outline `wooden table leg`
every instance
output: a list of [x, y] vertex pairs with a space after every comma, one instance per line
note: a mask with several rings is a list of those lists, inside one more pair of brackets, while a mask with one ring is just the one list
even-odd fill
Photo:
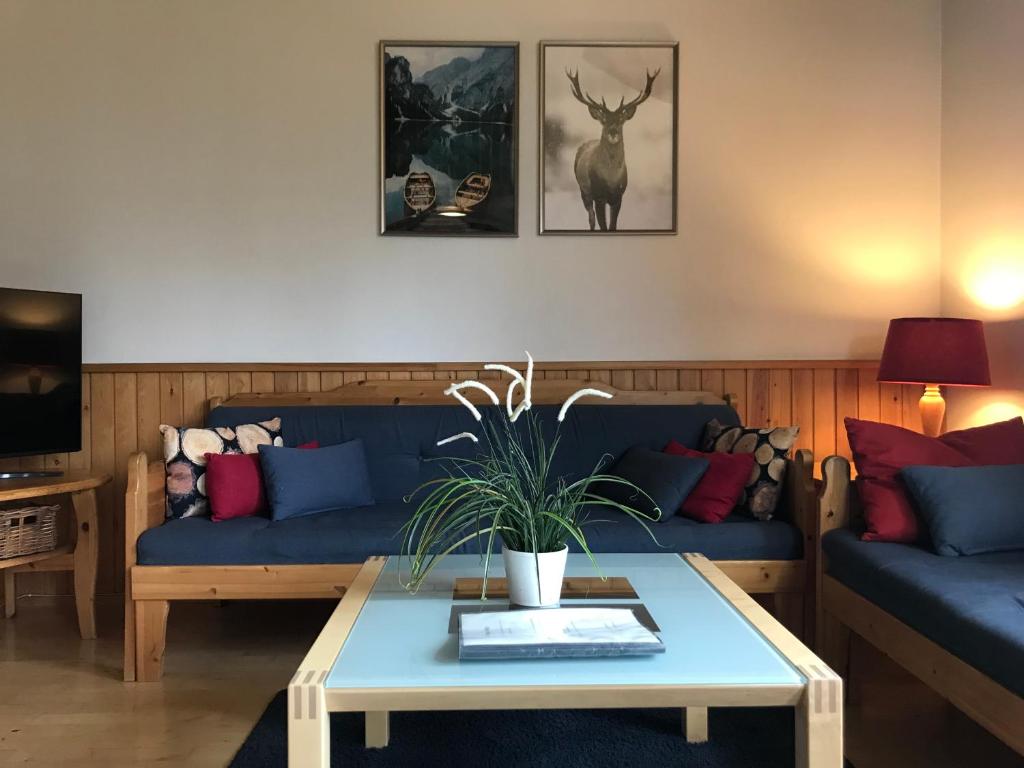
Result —
[[380, 748], [387, 747], [389, 742], [389, 712], [385, 711], [365, 712], [365, 746], [368, 748]]
[[688, 743], [704, 743], [708, 741], [708, 709], [705, 707], [688, 707], [683, 709], [684, 726], [686, 739]]
[[74, 581], [76, 605], [81, 636], [85, 639], [94, 639], [96, 635], [95, 608], [95, 595], [98, 559], [98, 533], [96, 496], [94, 489], [71, 494], [76, 519], [77, 541], [74, 553]]
[[796, 708], [796, 768], [843, 768], [843, 709], [842, 680], [831, 669], [816, 667], [800, 667], [801, 671], [807, 678], [807, 685], [802, 699]]
[[329, 714], [326, 709], [325, 692], [322, 683], [315, 680], [310, 683], [293, 682], [288, 689], [288, 768], [330, 768], [330, 723]]

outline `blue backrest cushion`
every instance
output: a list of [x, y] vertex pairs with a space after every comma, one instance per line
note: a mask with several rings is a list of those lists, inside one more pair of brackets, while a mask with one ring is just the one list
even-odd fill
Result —
[[374, 503], [363, 444], [359, 438], [336, 445], [314, 449], [304, 449], [261, 445], [259, 455], [272, 519], [276, 521], [341, 508], [368, 506]]
[[707, 459], [686, 457], [640, 447], [632, 447], [605, 473], [627, 480], [645, 493], [639, 493], [629, 486], [611, 481], [600, 481], [591, 485], [591, 492], [635, 510], [647, 516], [663, 521], [675, 514], [703, 476], [710, 464]]
[[955, 556], [1024, 549], [1024, 465], [960, 467], [910, 466], [900, 472], [916, 503], [917, 510], [926, 523], [936, 552], [941, 555]]
[[[281, 416], [285, 446], [294, 446], [316, 439], [324, 447], [359, 438], [363, 441], [372, 489], [377, 502], [399, 501], [425, 482], [443, 475], [445, 464], [437, 459], [451, 456], [472, 457], [479, 448], [469, 440], [462, 440], [438, 447], [437, 441], [467, 430], [482, 437], [481, 426], [462, 405], [380, 405], [219, 407], [210, 412], [208, 426], [231, 426]], [[570, 409], [558, 432], [561, 439], [554, 460], [554, 473], [575, 479], [590, 474], [606, 454], [604, 469], [631, 447], [641, 446], [660, 451], [671, 438], [696, 449], [706, 424], [712, 419], [731, 425], [739, 424], [737, 413], [727, 405], [614, 405], [577, 403]], [[539, 419], [546, 434], [554, 434], [559, 406], [536, 405], [529, 413]], [[506, 418], [497, 407], [481, 408], [487, 418]], [[521, 428], [525, 423], [525, 415], [517, 423]]]

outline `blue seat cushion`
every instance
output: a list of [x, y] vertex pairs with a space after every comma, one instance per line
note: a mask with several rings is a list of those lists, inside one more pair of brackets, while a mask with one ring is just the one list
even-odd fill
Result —
[[[411, 516], [412, 506], [399, 502], [324, 512], [275, 522], [263, 517], [242, 517], [214, 523], [208, 518], [173, 519], [143, 533], [136, 546], [139, 565], [244, 565], [358, 563], [371, 555], [391, 555], [401, 553], [401, 527]], [[592, 516], [607, 521], [586, 527], [588, 540], [594, 552], [701, 552], [713, 559], [800, 559], [803, 538], [797, 528], [782, 521], [763, 522], [736, 515], [719, 524], [703, 524], [678, 516], [650, 525], [661, 546], [640, 525], [617, 511], [599, 511]], [[465, 552], [479, 552], [479, 545], [472, 541], [461, 549]], [[580, 551], [574, 541], [569, 549]]]
[[991, 553], [950, 558], [914, 545], [862, 541], [852, 530], [837, 530], [827, 533], [822, 540], [823, 549], [828, 558], [828, 574], [849, 588], [1016, 694], [1024, 697], [1024, 605], [1020, 599], [1024, 592], [1024, 551]]

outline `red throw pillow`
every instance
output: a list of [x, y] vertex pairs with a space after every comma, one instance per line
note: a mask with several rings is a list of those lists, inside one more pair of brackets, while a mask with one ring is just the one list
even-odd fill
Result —
[[673, 439], [664, 448], [664, 453], [708, 460], [709, 466], [697, 485], [685, 499], [679, 511], [685, 516], [704, 523], [720, 523], [730, 514], [737, 504], [754, 468], [755, 458], [752, 453], [740, 453], [702, 452], [688, 448]]
[[1024, 463], [1024, 422], [1019, 418], [1004, 422], [951, 432], [938, 438], [930, 437], [896, 426], [861, 420], [847, 417], [845, 423], [858, 476], [856, 482], [863, 509], [866, 528], [863, 540], [912, 543], [919, 540], [920, 528], [913, 507], [899, 474], [900, 470], [909, 465], [960, 466]]
[[[253, 516], [266, 512], [267, 508], [259, 454], [217, 454], [207, 453], [206, 458], [205, 489], [213, 521], [218, 522], [238, 517]], [[298, 446], [304, 449], [316, 449], [320, 447], [317, 440]]]
[[978, 465], [997, 465], [1024, 464], [1024, 418], [1019, 416], [1009, 420], [971, 428], [945, 433], [939, 439], [945, 444], [956, 449]]

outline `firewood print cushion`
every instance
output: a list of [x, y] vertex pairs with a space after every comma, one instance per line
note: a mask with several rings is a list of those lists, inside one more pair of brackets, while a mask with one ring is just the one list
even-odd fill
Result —
[[163, 437], [167, 500], [167, 517], [172, 518], [204, 516], [210, 514], [205, 484], [207, 454], [256, 454], [260, 445], [283, 446], [280, 417], [258, 423], [240, 425], [233, 428], [192, 428], [161, 425], [160, 430]]
[[799, 434], [799, 426], [768, 428], [757, 428], [726, 426], [715, 420], [706, 424], [702, 448], [705, 452], [740, 453], [752, 454], [755, 459], [751, 474], [739, 501], [739, 509], [760, 520], [770, 520], [779, 503], [786, 469], [786, 462]]

